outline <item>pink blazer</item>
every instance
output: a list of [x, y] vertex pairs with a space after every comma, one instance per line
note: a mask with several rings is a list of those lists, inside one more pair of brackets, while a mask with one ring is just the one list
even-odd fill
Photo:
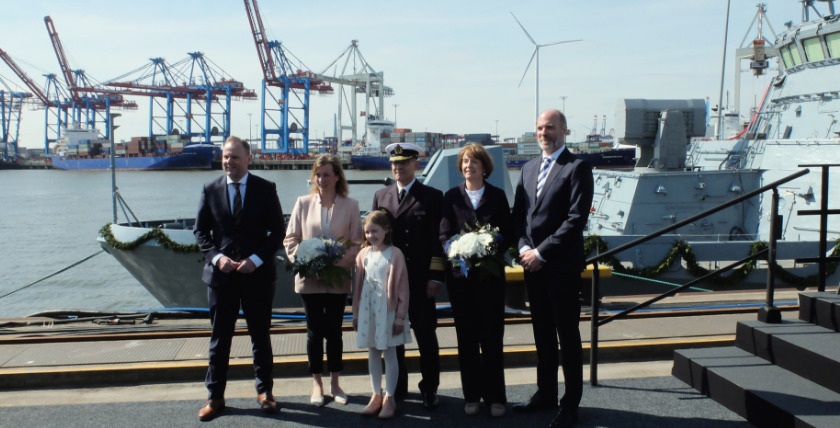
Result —
[[[291, 213], [283, 243], [288, 256], [293, 260], [299, 243], [304, 240], [323, 235], [329, 235], [346, 240], [352, 241], [353, 245], [349, 247], [344, 258], [339, 262], [339, 266], [345, 267], [351, 274], [355, 258], [358, 253], [363, 237], [358, 200], [337, 195], [334, 205], [329, 230], [325, 233], [322, 229], [320, 195], [316, 193], [303, 196], [298, 198]], [[343, 287], [328, 286], [315, 279], [305, 279], [296, 274], [295, 279], [295, 292], [301, 294], [325, 293], [342, 294], [348, 294], [351, 289], [351, 280], [346, 281]]]
[[[390, 264], [390, 269], [386, 286], [388, 306], [388, 311], [396, 311], [396, 318], [405, 320], [408, 311], [409, 295], [409, 287], [408, 274], [404, 255], [397, 247], [393, 247], [392, 252], [392, 258]], [[356, 259], [356, 269], [354, 280], [352, 308], [354, 317], [358, 316], [361, 297], [361, 291], [364, 284], [365, 271], [364, 266], [364, 260], [371, 247], [364, 247], [359, 253]]]

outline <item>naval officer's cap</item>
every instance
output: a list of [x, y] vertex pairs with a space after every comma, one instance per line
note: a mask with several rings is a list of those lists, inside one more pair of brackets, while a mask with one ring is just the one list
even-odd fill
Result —
[[412, 143], [394, 143], [387, 146], [384, 150], [390, 155], [389, 162], [397, 162], [415, 159], [417, 159], [420, 153], [423, 151], [422, 148]]

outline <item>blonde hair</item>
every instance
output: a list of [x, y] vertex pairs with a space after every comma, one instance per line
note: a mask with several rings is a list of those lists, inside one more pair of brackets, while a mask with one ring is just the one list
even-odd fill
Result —
[[457, 158], [457, 168], [463, 175], [463, 158], [468, 155], [471, 157], [480, 161], [484, 170], [483, 178], [488, 178], [494, 170], [494, 163], [487, 150], [480, 144], [473, 143], [463, 147], [459, 152]]
[[[370, 212], [366, 215], [363, 223], [363, 227], [371, 224], [376, 225], [387, 231], [383, 240], [384, 245], [392, 245], [392, 231], [390, 218], [388, 214], [385, 210], [376, 210]], [[365, 238], [362, 244], [362, 248], [370, 246], [372, 244]]]
[[313, 163], [310, 179], [311, 185], [310, 194], [319, 193], [319, 191], [316, 180], [316, 170], [321, 167], [327, 165], [332, 165], [334, 174], [338, 177], [335, 187], [336, 194], [345, 197], [349, 194], [349, 189], [347, 181], [345, 177], [341, 163], [337, 156], [330, 154], [325, 154], [317, 157]]

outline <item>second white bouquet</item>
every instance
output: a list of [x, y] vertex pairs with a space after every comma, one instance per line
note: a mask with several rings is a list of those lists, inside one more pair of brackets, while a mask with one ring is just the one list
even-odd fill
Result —
[[474, 268], [478, 268], [482, 271], [496, 277], [501, 277], [504, 273], [503, 269], [506, 263], [504, 256], [505, 249], [502, 248], [503, 238], [497, 227], [483, 226], [477, 224], [475, 228], [468, 228], [466, 232], [453, 236], [445, 245], [444, 249], [448, 258], [452, 263], [453, 267], [458, 269], [461, 275], [468, 278], [470, 271]]

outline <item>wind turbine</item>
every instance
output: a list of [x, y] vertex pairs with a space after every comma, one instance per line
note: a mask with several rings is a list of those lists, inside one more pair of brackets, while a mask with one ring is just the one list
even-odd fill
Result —
[[523, 75], [518, 85], [521, 86], [522, 82], [529, 69], [531, 64], [536, 57], [535, 72], [535, 122], [539, 115], [539, 52], [540, 48], [555, 45], [581, 41], [580, 39], [574, 40], [568, 40], [542, 44], [538, 44], [531, 36], [525, 28], [519, 21], [511, 11], [511, 14], [530, 41], [534, 44], [535, 48]]

